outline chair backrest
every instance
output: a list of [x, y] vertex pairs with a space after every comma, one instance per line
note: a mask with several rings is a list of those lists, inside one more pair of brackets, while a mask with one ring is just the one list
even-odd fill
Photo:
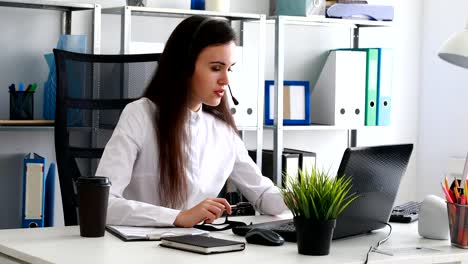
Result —
[[99, 160], [108, 141], [119, 119], [122, 110], [128, 103], [140, 97], [153, 76], [161, 54], [117, 55], [99, 55], [75, 53], [54, 49], [57, 77], [55, 131], [55, 147], [65, 225], [78, 225], [77, 205], [78, 205], [75, 181], [80, 176], [94, 176]]

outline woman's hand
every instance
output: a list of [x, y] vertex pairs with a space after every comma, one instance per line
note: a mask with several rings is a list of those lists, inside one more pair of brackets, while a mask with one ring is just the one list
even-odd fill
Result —
[[192, 227], [197, 224], [203, 221], [207, 223], [211, 223], [222, 215], [224, 210], [226, 210], [228, 214], [232, 213], [230, 204], [223, 198], [208, 198], [201, 202], [197, 205], [190, 209], [182, 211], [177, 215], [174, 225], [180, 227]]

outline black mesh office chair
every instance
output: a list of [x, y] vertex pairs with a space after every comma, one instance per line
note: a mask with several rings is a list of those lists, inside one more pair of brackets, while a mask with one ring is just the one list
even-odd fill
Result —
[[75, 53], [54, 49], [57, 77], [55, 135], [55, 147], [64, 215], [65, 225], [78, 225], [76, 188], [74, 183], [75, 179], [81, 176], [94, 176], [100, 158], [104, 148], [114, 129], [123, 108], [130, 102], [141, 96], [145, 88], [154, 74], [160, 54], [120, 55], [99, 55]]

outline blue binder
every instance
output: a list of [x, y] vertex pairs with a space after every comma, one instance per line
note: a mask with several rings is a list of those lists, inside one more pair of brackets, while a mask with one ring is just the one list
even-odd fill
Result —
[[45, 194], [46, 176], [45, 178], [44, 170], [46, 162], [45, 158], [42, 157], [35, 153], [29, 153], [24, 157], [23, 168], [23, 199], [22, 222], [22, 227], [28, 228], [40, 227], [44, 227], [44, 216]]
[[390, 125], [390, 117], [392, 101], [391, 98], [392, 85], [393, 75], [393, 50], [388, 48], [379, 48], [379, 55], [378, 78], [377, 101], [377, 126], [386, 126]]
[[45, 195], [44, 222], [44, 226], [47, 227], [52, 227], [54, 224], [54, 211], [55, 189], [55, 179], [56, 167], [55, 163], [50, 163], [46, 178], [45, 191]]

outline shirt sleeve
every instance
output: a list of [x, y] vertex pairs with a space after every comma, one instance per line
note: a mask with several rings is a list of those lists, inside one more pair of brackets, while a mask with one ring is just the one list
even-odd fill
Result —
[[112, 184], [110, 189], [107, 213], [107, 223], [115, 225], [148, 226], [172, 226], [176, 218], [180, 211], [174, 209], [158, 206], [143, 202], [124, 199], [123, 194], [125, 189], [131, 181], [133, 167], [141, 148], [148, 130], [148, 122], [152, 122], [148, 113], [149, 109], [145, 109], [144, 101], [129, 104], [123, 111], [111, 137], [106, 146], [98, 167], [96, 173], [97, 176], [105, 176], [109, 178]]
[[272, 215], [279, 215], [287, 209], [279, 189], [276, 187], [270, 179], [262, 175], [260, 170], [250, 157], [246, 148], [242, 140], [236, 134], [234, 137], [236, 152], [236, 159], [231, 177], [232, 181], [241, 192], [254, 206], [257, 209], [262, 213]]

